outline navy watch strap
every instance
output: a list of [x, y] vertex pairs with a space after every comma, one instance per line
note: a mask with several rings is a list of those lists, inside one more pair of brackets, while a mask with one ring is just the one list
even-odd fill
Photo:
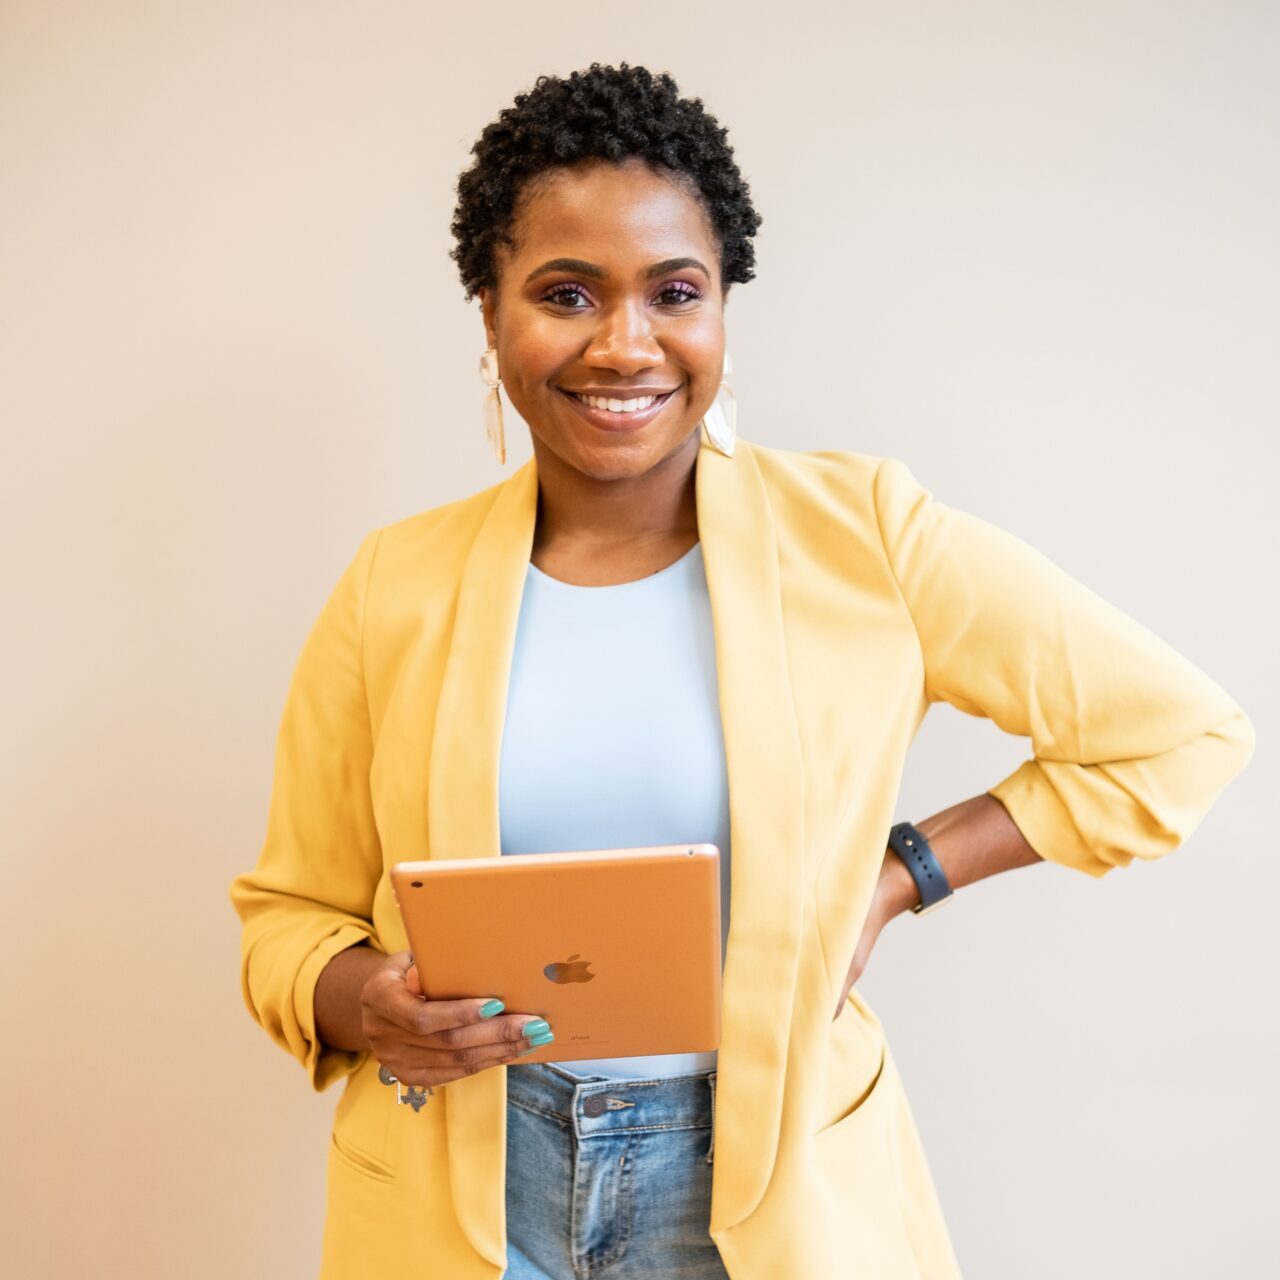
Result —
[[889, 846], [902, 860], [916, 883], [921, 901], [910, 909], [920, 915], [940, 905], [953, 896], [953, 891], [930, 846], [918, 829], [909, 822], [902, 822], [891, 827], [889, 835]]

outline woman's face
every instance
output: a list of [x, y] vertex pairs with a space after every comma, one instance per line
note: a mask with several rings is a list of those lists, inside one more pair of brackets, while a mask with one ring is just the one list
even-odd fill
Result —
[[497, 290], [481, 290], [488, 341], [496, 348], [503, 389], [540, 444], [567, 465], [592, 478], [610, 480], [640, 476], [676, 452], [695, 430], [719, 387], [724, 353], [723, 303], [718, 244], [701, 202], [683, 187], [634, 160], [623, 164], [594, 161], [545, 174], [523, 194], [513, 231], [514, 247], [499, 249]]

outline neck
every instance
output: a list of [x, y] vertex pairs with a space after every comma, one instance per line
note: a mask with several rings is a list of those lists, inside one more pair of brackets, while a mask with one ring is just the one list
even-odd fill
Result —
[[601, 481], [567, 465], [534, 439], [539, 488], [534, 548], [542, 551], [571, 546], [586, 552], [603, 553], [697, 538], [695, 486], [696, 462], [699, 449], [699, 434], [696, 430], [674, 452], [642, 475]]

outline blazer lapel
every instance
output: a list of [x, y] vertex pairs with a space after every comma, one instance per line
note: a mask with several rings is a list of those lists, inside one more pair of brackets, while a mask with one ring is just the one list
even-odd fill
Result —
[[[786, 657], [775, 526], [752, 446], [741, 440], [733, 459], [721, 455], [703, 440], [695, 480], [699, 531], [714, 623], [721, 717], [728, 771], [732, 854], [732, 906], [724, 976], [722, 1031], [718, 1057], [716, 1144], [710, 1230], [719, 1233], [745, 1218], [764, 1195], [777, 1146], [802, 914], [803, 781], [799, 740]], [[538, 478], [532, 458], [502, 486], [479, 532], [465, 566], [431, 747], [427, 822], [430, 857], [500, 856], [498, 775], [511, 658], [536, 519]], [[506, 1071], [490, 1070], [454, 1081], [444, 1089], [452, 1192], [459, 1223], [481, 1256], [501, 1267], [505, 1212]]]
[[721, 716], [729, 784], [732, 865], [731, 910], [723, 989], [722, 1030], [717, 1062], [715, 1153], [710, 1231], [718, 1234], [744, 1219], [760, 1201], [771, 1174], [778, 1142], [802, 919], [803, 801], [802, 760], [785, 644], [777, 538], [771, 506], [752, 446], [741, 440], [731, 459], [705, 444], [699, 451], [696, 480], [699, 531], [713, 617]]
[[[536, 460], [532, 458], [504, 483], [479, 531], [464, 568], [431, 747], [428, 798], [428, 841], [430, 858], [472, 858], [501, 855], [498, 782], [509, 673], [523, 589], [532, 548], [537, 506]], [[497, 1267], [504, 1264], [501, 1240], [505, 1218], [505, 1147], [506, 1071], [493, 1069], [450, 1082], [442, 1092], [446, 1112], [451, 1188], [457, 1219], [478, 1252]]]

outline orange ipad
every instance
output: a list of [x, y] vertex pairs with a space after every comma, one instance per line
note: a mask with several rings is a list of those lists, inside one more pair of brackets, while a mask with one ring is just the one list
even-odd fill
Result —
[[719, 1048], [722, 962], [719, 849], [706, 843], [625, 849], [526, 854], [397, 863], [390, 877], [425, 994], [434, 999], [498, 997], [508, 1012], [541, 1016], [550, 1023], [556, 1040], [521, 1057], [519, 1063], [709, 1051]]

